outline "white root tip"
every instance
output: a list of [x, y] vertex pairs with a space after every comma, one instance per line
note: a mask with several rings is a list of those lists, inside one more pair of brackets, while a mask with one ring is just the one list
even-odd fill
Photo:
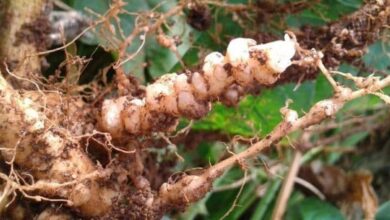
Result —
[[283, 40], [276, 41], [261, 45], [254, 47], [257, 49], [255, 50], [260, 50], [264, 51], [267, 55], [267, 66], [277, 73], [281, 73], [285, 71], [291, 64], [291, 60], [292, 58], [295, 54], [296, 52], [295, 43], [286, 33], [285, 38], [284, 42]]
[[236, 67], [241, 64], [246, 64], [250, 58], [249, 49], [249, 47], [254, 46], [256, 45], [256, 41], [252, 39], [244, 38], [236, 38], [231, 41], [228, 46], [227, 50], [227, 54], [228, 62], [234, 67]]
[[126, 97], [121, 97], [121, 98], [114, 100], [106, 100], [103, 102], [102, 113], [102, 119], [101, 124], [104, 129], [104, 130], [108, 131], [114, 136], [120, 135], [122, 131], [123, 127], [123, 123], [120, 114], [124, 108], [124, 104], [127, 99]]
[[216, 65], [221, 64], [223, 64], [224, 60], [224, 56], [221, 53], [217, 52], [213, 52], [211, 53], [205, 57], [203, 68], [202, 67], [203, 72], [204, 72], [209, 75], [212, 75], [214, 71]]
[[122, 118], [124, 122], [124, 126], [127, 132], [132, 133], [137, 133], [141, 132], [140, 127], [141, 129], [143, 117], [142, 114], [143, 108], [145, 105], [145, 100], [143, 99], [134, 99], [130, 101], [130, 105], [122, 112]]

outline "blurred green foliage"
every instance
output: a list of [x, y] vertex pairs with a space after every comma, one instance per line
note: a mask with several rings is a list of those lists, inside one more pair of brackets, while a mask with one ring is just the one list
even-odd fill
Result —
[[382, 204], [379, 208], [377, 213], [375, 217], [376, 220], [386, 220], [390, 219], [390, 201], [386, 201], [388, 202]]
[[339, 210], [335, 207], [324, 201], [322, 201], [316, 198], [308, 197], [298, 202], [291, 207], [286, 215], [286, 220], [293, 220], [297, 219], [304, 220], [315, 220], [319, 219], [324, 220], [344, 220], [344, 218], [341, 214]]

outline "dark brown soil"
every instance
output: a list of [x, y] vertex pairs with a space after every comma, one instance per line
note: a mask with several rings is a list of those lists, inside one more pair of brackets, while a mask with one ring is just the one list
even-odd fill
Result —
[[51, 31], [51, 29], [49, 21], [47, 16], [46, 15], [42, 15], [38, 17], [35, 20], [30, 23], [23, 24], [21, 28], [16, 34], [16, 40], [13, 45], [17, 46], [23, 43], [32, 44], [36, 47], [38, 51], [43, 51], [49, 46], [50, 42], [49, 37], [48, 37]]
[[[379, 5], [376, 0], [371, 2], [363, 6], [360, 10], [337, 21], [326, 25], [320, 28], [308, 26], [302, 28], [299, 32], [295, 32], [298, 42], [302, 48], [310, 49], [315, 48], [324, 54], [323, 62], [326, 67], [331, 69], [339, 66], [343, 62], [353, 63], [358, 61], [367, 51], [367, 46], [380, 38], [381, 31], [384, 30], [384, 26], [390, 24], [390, 8], [389, 4]], [[292, 65], [282, 75], [279, 83], [300, 81], [306, 79], [314, 79], [319, 72], [316, 67], [310, 66], [302, 66]], [[262, 40], [264, 37], [259, 34], [258, 39]]]

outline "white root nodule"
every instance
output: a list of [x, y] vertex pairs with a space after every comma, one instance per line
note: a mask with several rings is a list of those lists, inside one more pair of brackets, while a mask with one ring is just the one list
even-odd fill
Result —
[[257, 46], [255, 40], [244, 38], [238, 38], [231, 41], [228, 47], [226, 57], [217, 52], [210, 53], [205, 59], [202, 71], [188, 74], [167, 74], [161, 77], [155, 82], [146, 87], [146, 95], [144, 99], [122, 97], [115, 99], [104, 100], [100, 121], [102, 129], [111, 133], [113, 137], [120, 137], [125, 132], [132, 134], [166, 131], [172, 131], [176, 128], [179, 117], [186, 117], [192, 119], [198, 119], [206, 115], [211, 110], [211, 101], [218, 100], [228, 105], [235, 104], [245, 92], [254, 86], [271, 85], [276, 82], [282, 72], [292, 64], [291, 60], [295, 53], [296, 44], [287, 34], [284, 39]]

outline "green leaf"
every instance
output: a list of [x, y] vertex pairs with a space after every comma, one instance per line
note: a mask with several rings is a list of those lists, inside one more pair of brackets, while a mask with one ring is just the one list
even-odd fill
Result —
[[[122, 41], [124, 40], [121, 34], [121, 30], [126, 38], [133, 30], [136, 17], [135, 15], [121, 14], [119, 17], [119, 24], [111, 17], [109, 25], [114, 28], [115, 33], [111, 33], [108, 29], [108, 24], [104, 23], [97, 26], [94, 35], [94, 39], [82, 42], [89, 44], [98, 44], [106, 48], [111, 49], [114, 57], [117, 56], [115, 49], [120, 46], [112, 42], [112, 38], [114, 37]], [[91, 2], [82, 0], [74, 0], [72, 5], [70, 6], [92, 19], [97, 20], [101, 18], [88, 12], [88, 10], [92, 10], [93, 12], [103, 16], [110, 8], [111, 1], [103, 0], [95, 0], [92, 5]], [[145, 59], [145, 54], [143, 48], [134, 58], [124, 64], [123, 66], [126, 72], [130, 72], [132, 73], [142, 80], [144, 80], [142, 65]], [[146, 1], [135, 1], [127, 0], [124, 9], [130, 12], [139, 12], [149, 10], [149, 6]], [[125, 50], [130, 55], [135, 53], [141, 45], [142, 42], [138, 35]]]
[[[235, 199], [238, 194], [238, 189], [234, 190], [225, 191], [218, 193], [214, 194], [212, 198], [207, 202], [209, 209], [209, 214], [206, 219], [219, 219], [224, 216], [231, 207]], [[256, 196], [254, 193], [257, 184], [252, 182], [245, 185], [243, 190], [238, 200], [236, 205], [233, 210], [225, 219], [229, 220], [230, 219], [238, 219], [249, 207], [255, 200]], [[223, 200], [225, 202], [219, 202]]]
[[[230, 219], [234, 220], [235, 219], [239, 219], [242, 214], [248, 210], [255, 200], [257, 198], [255, 192], [257, 185], [257, 183], [253, 182], [246, 184], [241, 194], [239, 197], [238, 201], [232, 212], [228, 215], [226, 219]], [[233, 202], [226, 205], [226, 206], [230, 208], [233, 204]]]
[[390, 66], [390, 41], [377, 41], [377, 42], [373, 44], [368, 48], [368, 52], [363, 58], [364, 63], [369, 67], [379, 70], [387, 71]]
[[211, 194], [208, 194], [208, 195], [199, 201], [193, 204], [183, 213], [177, 218], [180, 220], [190, 220], [194, 219], [199, 215], [204, 215], [202, 216], [208, 215], [207, 207], [206, 206], [206, 202]]
[[389, 220], [390, 218], [390, 201], [388, 201], [386, 202], [380, 206], [376, 214], [375, 219], [378, 220]]
[[268, 186], [266, 194], [261, 198], [258, 205], [257, 205], [253, 214], [251, 217], [251, 220], [256, 220], [263, 219], [263, 218], [266, 213], [266, 211], [270, 208], [271, 203], [275, 198], [276, 196], [282, 181], [280, 180], [282, 179], [276, 179], [271, 181], [270, 180], [270, 185]]
[[289, 14], [286, 18], [286, 22], [288, 26], [293, 27], [300, 27], [305, 25], [320, 26], [337, 19], [356, 10], [361, 7], [362, 1], [360, 0], [324, 0], [299, 13], [295, 14]]
[[[207, 198], [206, 204], [207, 210], [207, 214], [203, 213], [204, 218], [210, 220], [217, 220], [221, 218], [228, 210], [231, 206], [238, 193], [238, 188], [231, 190], [227, 190], [210, 194]], [[258, 183], [257, 181], [253, 181], [245, 185], [237, 203], [238, 206], [231, 212], [227, 219], [236, 219], [246, 211], [248, 207], [252, 204], [256, 197], [254, 193], [256, 187]], [[219, 186], [225, 186], [230, 184], [242, 178], [243, 178], [243, 171], [237, 167], [233, 167], [216, 180], [213, 185], [216, 189]], [[187, 218], [181, 218], [184, 219], [189, 219]]]
[[203, 141], [194, 149], [189, 150], [189, 149], [185, 147], [179, 148], [180, 150], [179, 154], [185, 159], [182, 163], [178, 163], [175, 169], [178, 171], [180, 171], [191, 168], [195, 166], [205, 166], [216, 163], [222, 157], [225, 152], [226, 146], [220, 142], [215, 142]]
[[[141, 35], [137, 35], [126, 49], [126, 53], [130, 56], [137, 54], [130, 60], [123, 64], [125, 71], [138, 77], [141, 81], [145, 81], [144, 70], [144, 62], [148, 63], [148, 71], [152, 78], [155, 78], [166, 73], [181, 69], [178, 58], [175, 53], [157, 43], [154, 35], [147, 35], [145, 45], [142, 45]], [[177, 5], [177, 1], [173, 0], [167, 0], [162, 3], [156, 0], [140, 1], [125, 0], [126, 5], [124, 7], [125, 10], [135, 14], [130, 14], [124, 13], [119, 16], [119, 24], [113, 18], [109, 20], [111, 25], [116, 33], [110, 33], [107, 28], [107, 24], [102, 24], [97, 27], [94, 40], [83, 43], [95, 44], [99, 44], [112, 50], [113, 56], [117, 56], [117, 43], [112, 43], [111, 35], [123, 42], [123, 38], [121, 34], [122, 29], [125, 39], [134, 30], [137, 17], [136, 13], [140, 13], [153, 9], [158, 12], [165, 13], [173, 7]], [[191, 49], [192, 43], [196, 38], [190, 36], [193, 30], [186, 22], [184, 16], [173, 16], [166, 21], [175, 23], [169, 30], [168, 35], [172, 37], [178, 35], [183, 42], [177, 47], [179, 56], [182, 57]], [[86, 11], [87, 8], [101, 15], [108, 11], [110, 7], [110, 1], [104, 0], [98, 0], [91, 4], [90, 2], [81, 0], [74, 0], [71, 6], [77, 10], [82, 12], [93, 19], [99, 19]], [[192, 58], [193, 62], [198, 59]]]
[[323, 201], [316, 198], [306, 198], [298, 204], [290, 208], [295, 210], [296, 218], [296, 219], [307, 220], [315, 220], [319, 219], [324, 220], [344, 220], [344, 218], [338, 209], [328, 203]]
[[[165, 48], [158, 44], [153, 35], [149, 40], [149, 41], [146, 45], [146, 58], [149, 63], [148, 70], [152, 77], [155, 78], [161, 75], [175, 71], [179, 71], [183, 68], [180, 64], [178, 56], [174, 52], [167, 48]], [[178, 36], [180, 37], [181, 41], [180, 45], [177, 46], [177, 52], [181, 60], [189, 52], [192, 47], [193, 41], [196, 41], [198, 35], [192, 35], [193, 29], [187, 24], [184, 16], [172, 16], [168, 21], [174, 24], [169, 30], [167, 36], [171, 37]], [[164, 2], [164, 3], [161, 11], [165, 12], [174, 7], [177, 6], [177, 1], [172, 0]]]
[[[368, 136], [368, 132], [367, 131], [363, 131], [351, 135], [341, 140], [340, 143], [335, 143], [337, 146], [346, 147], [356, 146], [358, 143]], [[345, 154], [337, 152], [333, 152], [328, 155], [327, 156], [327, 162], [330, 164], [334, 164]], [[341, 131], [344, 129], [340, 128], [342, 129], [338, 129], [337, 133], [343, 132]]]

